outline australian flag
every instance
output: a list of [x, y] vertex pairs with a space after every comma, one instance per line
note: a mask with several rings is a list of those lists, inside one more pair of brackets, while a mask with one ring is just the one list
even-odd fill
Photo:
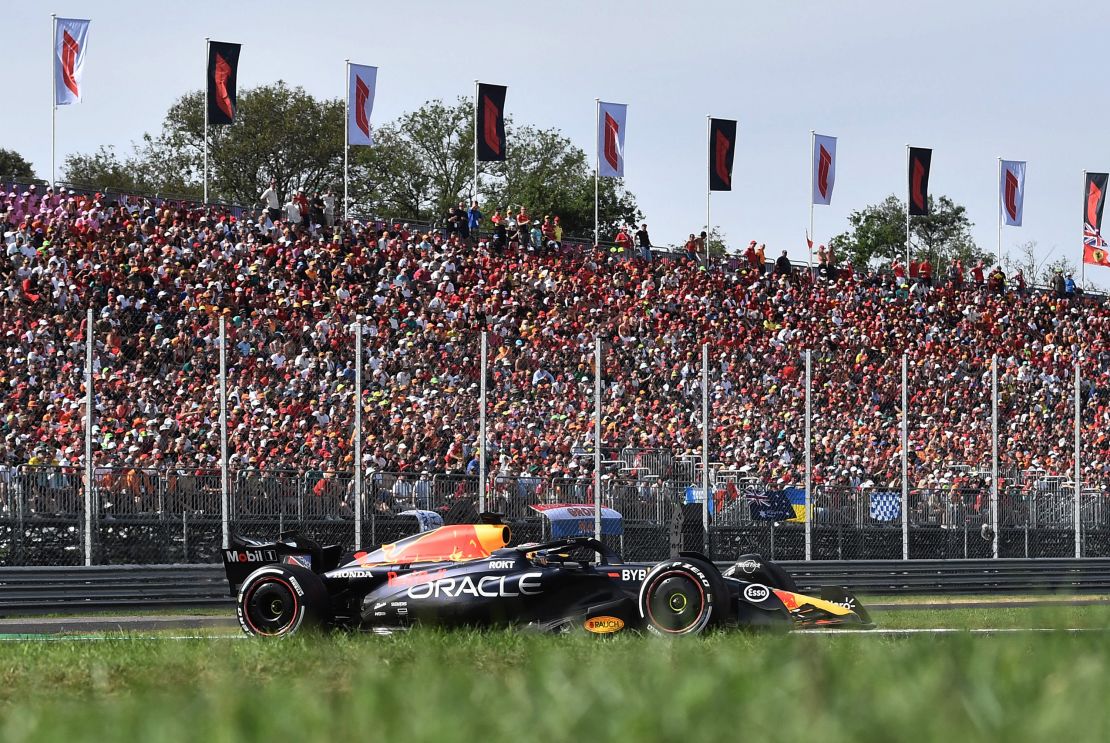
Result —
[[870, 496], [870, 504], [869, 513], [871, 518], [877, 521], [895, 521], [901, 516], [901, 494], [897, 492], [888, 492], [873, 492]]
[[749, 501], [750, 513], [752, 520], [777, 521], [790, 519], [795, 517], [795, 511], [785, 491], [777, 490], [775, 491], [758, 491], [744, 493]]

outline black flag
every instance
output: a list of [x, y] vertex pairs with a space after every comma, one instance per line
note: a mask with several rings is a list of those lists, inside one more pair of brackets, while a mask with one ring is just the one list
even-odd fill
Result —
[[1101, 173], [1087, 172], [1086, 177], [1084, 207], [1084, 226], [1095, 232], [1100, 232], [1105, 200], [1108, 177], [1108, 173]]
[[505, 130], [504, 105], [507, 87], [503, 86], [480, 83], [478, 87], [476, 118], [477, 116], [477, 153], [479, 161], [505, 161]]
[[931, 162], [931, 149], [910, 147], [909, 164], [909, 215], [914, 216], [929, 215], [928, 186]]
[[207, 101], [208, 123], [212, 125], [229, 125], [233, 123], [237, 108], [237, 95], [236, 90], [237, 68], [241, 44], [210, 41], [208, 49], [207, 82]]
[[729, 191], [733, 188], [731, 183], [735, 150], [737, 122], [733, 120], [711, 119], [709, 137], [709, 191]]
[[1086, 176], [1084, 192], [1084, 247], [1083, 262], [1110, 267], [1110, 248], [1101, 234], [1101, 225], [1105, 203], [1108, 180], [1108, 174], [1088, 172]]

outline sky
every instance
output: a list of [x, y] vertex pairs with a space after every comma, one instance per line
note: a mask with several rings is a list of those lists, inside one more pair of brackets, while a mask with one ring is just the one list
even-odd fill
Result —
[[[1003, 252], [1033, 240], [1040, 259], [1081, 259], [1082, 172], [1110, 170], [1110, 139], [1105, 132], [1110, 100], [1098, 94], [1107, 57], [1102, 45], [1110, 4], [1078, 1], [974, 0], [911, 3], [886, 0], [669, 2], [650, 0], [531, 2], [316, 2], [193, 0], [188, 3], [58, 0], [52, 4], [5, 3], [3, 40], [9, 71], [0, 123], [0, 144], [31, 159], [40, 178], [50, 173], [51, 16], [92, 18], [84, 77], [84, 101], [57, 112], [57, 160], [109, 143], [124, 151], [146, 131], [157, 131], [168, 106], [185, 91], [203, 86], [206, 38], [243, 43], [238, 76], [240, 88], [283, 79], [321, 97], [345, 94], [344, 59], [379, 66], [374, 120], [387, 121], [432, 99], [472, 95], [474, 79], [507, 85], [506, 111], [516, 122], [560, 129], [593, 157], [595, 99], [627, 103], [626, 186], [636, 195], [656, 244], [676, 244], [706, 223], [707, 115], [739, 120], [732, 191], [712, 195], [712, 220], [736, 247], [752, 239], [766, 243], [768, 255], [805, 260], [810, 194], [810, 131], [839, 137], [833, 204], [815, 207], [815, 237], [820, 243], [847, 229], [849, 213], [906, 190], [906, 144], [933, 148], [931, 194], [945, 194], [967, 207], [978, 246], [994, 253], [998, 237], [998, 157], [1027, 161], [1024, 226], [1003, 229]], [[1087, 280], [1110, 288], [1110, 268], [1088, 267]]]

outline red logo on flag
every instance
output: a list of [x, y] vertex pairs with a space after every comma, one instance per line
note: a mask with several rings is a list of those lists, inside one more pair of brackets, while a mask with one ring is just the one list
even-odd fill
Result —
[[495, 155], [501, 156], [501, 142], [498, 130], [498, 124], [501, 112], [488, 96], [483, 95], [484, 116], [483, 117], [483, 135], [485, 143]]
[[72, 37], [68, 31], [63, 29], [62, 56], [61, 54], [62, 73], [63, 81], [66, 87], [76, 96], [80, 96], [78, 84], [74, 76], [76, 61], [79, 51], [79, 46], [76, 40]]
[[620, 156], [618, 144], [619, 123], [608, 113], [606, 112], [604, 126], [604, 157], [613, 170], [620, 170]]
[[832, 160], [832, 156], [823, 145], [819, 145], [820, 149], [819, 155], [818, 174], [818, 188], [822, 197], [828, 199], [828, 178]]
[[925, 174], [925, 169], [920, 160], [915, 159], [913, 165], [913, 173], [912, 180], [913, 186], [911, 196], [915, 207], [919, 210], [925, 210], [922, 182]]
[[1005, 176], [1005, 207], [1010, 220], [1015, 222], [1017, 218], [1017, 206], [1016, 201], [1018, 186], [1018, 180], [1012, 171], [1007, 170]]
[[360, 76], [356, 74], [355, 89], [356, 124], [365, 137], [370, 137], [370, 127], [366, 112], [366, 104], [368, 100], [370, 92], [367, 85]]
[[729, 138], [717, 130], [715, 144], [715, 152], [714, 165], [716, 174], [720, 181], [727, 187], [731, 187], [731, 175], [728, 168], [727, 157], [732, 144]]
[[231, 74], [231, 68], [227, 61], [217, 52], [214, 73], [214, 81], [216, 92], [216, 103], [220, 110], [230, 119], [234, 118], [229, 92], [227, 86], [227, 82]]

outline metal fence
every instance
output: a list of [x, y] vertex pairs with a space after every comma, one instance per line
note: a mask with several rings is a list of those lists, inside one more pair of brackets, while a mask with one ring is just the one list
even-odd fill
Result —
[[[407, 513], [416, 509], [437, 512], [447, 524], [473, 522], [479, 515], [477, 476], [366, 472], [360, 509], [350, 473], [245, 469], [230, 472], [230, 509], [223, 515], [219, 472], [161, 468], [97, 468], [89, 493], [82, 474], [72, 468], [22, 466], [6, 473], [0, 484], [0, 565], [67, 565], [92, 564], [206, 563], [218, 560], [225, 517], [228, 531], [267, 539], [294, 528], [325, 542], [354, 545], [357, 509], [365, 545], [389, 542], [418, 531], [418, 521]], [[867, 488], [816, 487], [809, 510], [791, 518], [761, 519], [758, 504], [767, 497], [790, 496], [716, 472], [710, 494], [708, 529], [703, 522], [698, 480], [656, 478], [650, 475], [603, 477], [599, 505], [622, 514], [622, 531], [603, 538], [629, 560], [658, 560], [668, 555], [677, 516], [683, 547], [708, 551], [712, 559], [725, 561], [753, 551], [778, 560], [804, 560], [808, 525], [812, 560], [939, 559], [991, 558], [994, 550], [989, 494], [979, 489], [915, 489], [910, 492], [908, 555], [902, 553], [902, 521], [891, 505], [901, 494]], [[1046, 559], [1074, 555], [1074, 499], [1070, 490], [1044, 479], [1028, 487], [1007, 487], [1000, 490], [999, 556]], [[550, 527], [535, 506], [558, 504], [581, 506], [585, 531], [592, 530], [594, 502], [592, 478], [517, 477], [490, 473], [485, 508], [502, 514], [519, 543], [550, 538]], [[1110, 495], [1088, 489], [1081, 497], [1081, 547], [1085, 557], [1110, 557]]]

